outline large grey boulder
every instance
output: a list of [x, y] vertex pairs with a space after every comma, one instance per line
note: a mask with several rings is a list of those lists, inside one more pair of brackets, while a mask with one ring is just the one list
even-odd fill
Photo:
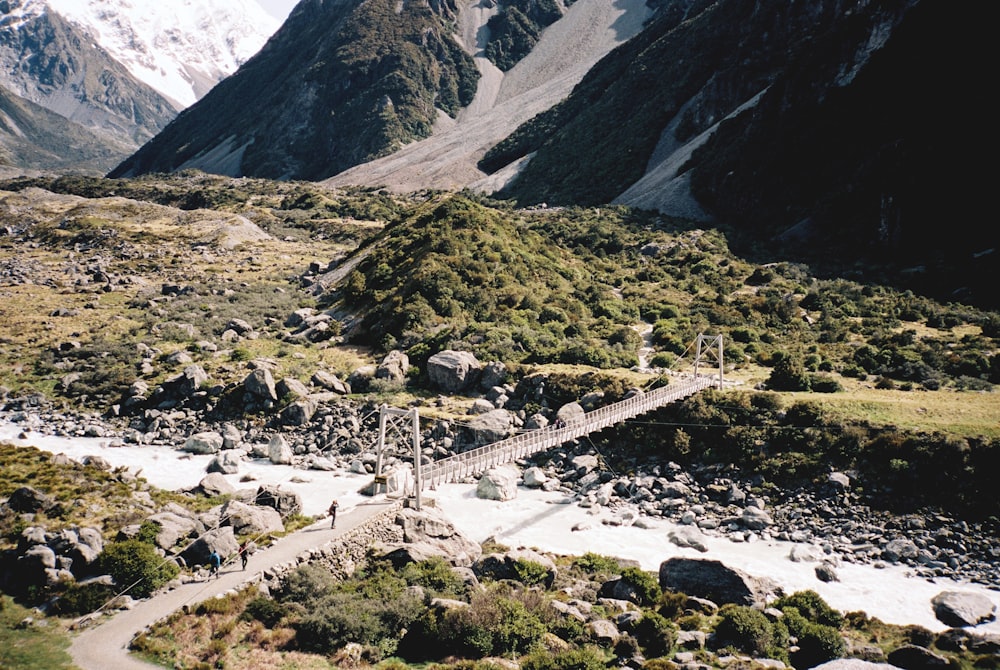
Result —
[[275, 390], [279, 398], [298, 399], [308, 397], [310, 394], [309, 388], [302, 382], [296, 378], [286, 377], [276, 384]]
[[279, 464], [284, 465], [291, 464], [293, 459], [293, 453], [291, 448], [282, 435], [276, 434], [270, 440], [267, 447], [268, 458], [272, 464]]
[[342, 395], [347, 395], [351, 393], [351, 386], [331, 373], [321, 370], [319, 370], [313, 374], [311, 380], [312, 384], [322, 389]]
[[882, 552], [882, 557], [886, 560], [894, 563], [903, 560], [909, 560], [916, 559], [919, 554], [919, 548], [912, 541], [905, 539], [896, 539], [887, 543]]
[[397, 350], [393, 350], [387, 354], [376, 368], [375, 373], [375, 378], [380, 379], [385, 379], [398, 382], [405, 380], [409, 370], [409, 360], [407, 355], [401, 351]]
[[207, 473], [232, 474], [238, 474], [242, 461], [241, 453], [234, 450], [227, 450], [225, 451], [220, 451], [212, 461], [207, 465]]
[[668, 539], [675, 545], [682, 548], [691, 548], [703, 553], [708, 551], [709, 549], [706, 543], [704, 534], [695, 526], [681, 526], [668, 531]]
[[181, 556], [187, 565], [207, 565], [209, 555], [215, 549], [224, 560], [238, 552], [239, 546], [232, 526], [223, 526], [208, 531], [197, 539], [182, 552]]
[[51, 497], [38, 490], [28, 486], [23, 486], [15, 490], [9, 497], [7, 503], [7, 507], [12, 511], [18, 513], [35, 513], [50, 508], [54, 503], [54, 498]]
[[675, 557], [660, 564], [658, 577], [660, 588], [702, 598], [706, 598], [720, 604], [732, 603], [749, 606], [765, 604], [770, 595], [776, 591], [776, 587], [768, 580], [753, 577], [737, 569], [729, 567], [716, 560]]
[[275, 486], [265, 485], [258, 488], [254, 501], [255, 504], [271, 507], [277, 510], [283, 519], [291, 515], [302, 512], [302, 503], [301, 496], [297, 493], [293, 491], [285, 491]]
[[478, 444], [489, 444], [504, 439], [509, 436], [513, 424], [512, 415], [505, 409], [495, 409], [476, 416], [467, 421], [464, 430], [471, 432], [474, 437], [472, 441]]
[[431, 383], [446, 392], [453, 393], [464, 391], [478, 381], [482, 366], [476, 357], [470, 352], [465, 351], [445, 350], [430, 357], [427, 362], [427, 372]]
[[517, 494], [517, 486], [520, 479], [520, 470], [514, 465], [502, 465], [488, 470], [480, 477], [476, 492], [478, 498], [493, 500], [506, 501], [514, 499]]
[[224, 437], [219, 433], [211, 431], [194, 434], [187, 438], [182, 448], [183, 451], [196, 454], [214, 454], [220, 451], [224, 443]]
[[567, 424], [585, 418], [585, 411], [582, 405], [576, 402], [572, 402], [564, 405], [557, 410], [556, 415], [557, 420]]
[[256, 536], [268, 533], [279, 533], [284, 531], [284, 526], [280, 514], [274, 508], [248, 504], [234, 500], [230, 500], [221, 509], [221, 523], [232, 527], [235, 534], [240, 535], [250, 534]]
[[935, 615], [941, 622], [949, 626], [957, 627], [974, 626], [995, 620], [996, 606], [986, 595], [969, 592], [945, 591], [936, 595], [931, 601]]
[[285, 407], [281, 412], [281, 419], [284, 424], [294, 426], [303, 426], [309, 423], [312, 419], [318, 407], [318, 402], [315, 398], [307, 397], [296, 400]]
[[210, 497], [234, 493], [236, 490], [234, 486], [228, 482], [222, 474], [218, 472], [214, 472], [205, 476], [199, 483], [198, 488], [201, 492]]
[[195, 534], [204, 528], [202, 524], [193, 517], [185, 516], [172, 512], [167, 511], [151, 515], [147, 520], [156, 523], [160, 528], [155, 537], [155, 545], [164, 550], [170, 550], [181, 540]]
[[245, 391], [251, 395], [263, 400], [274, 402], [278, 400], [278, 397], [273, 376], [270, 370], [264, 366], [253, 371], [244, 379], [243, 384]]
[[[433, 508], [426, 508], [420, 511], [408, 508], [400, 511], [395, 520], [395, 524], [401, 527], [403, 542], [407, 545], [418, 545], [426, 552], [441, 552], [455, 566], [470, 567], [482, 554], [481, 546], [458, 531], [451, 522], [447, 520], [441, 511]], [[387, 548], [387, 554], [399, 548], [398, 546]]]
[[949, 666], [949, 660], [945, 657], [935, 653], [926, 648], [910, 644], [906, 644], [888, 653], [887, 659], [891, 665], [908, 670], [931, 670], [935, 668], [945, 668]]

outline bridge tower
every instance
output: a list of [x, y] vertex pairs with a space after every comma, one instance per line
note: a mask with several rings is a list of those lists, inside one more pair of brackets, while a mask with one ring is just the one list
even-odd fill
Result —
[[696, 353], [694, 361], [694, 372], [697, 377], [699, 366], [703, 358], [715, 357], [718, 367], [718, 381], [717, 388], [722, 389], [723, 385], [724, 363], [723, 336], [720, 334], [713, 337], [702, 334], [698, 334], [696, 341]]
[[419, 511], [421, 507], [421, 490], [423, 486], [421, 468], [419, 414], [416, 408], [405, 410], [394, 408], [384, 404], [380, 407], [379, 426], [379, 432], [376, 455], [375, 478], [375, 494], [381, 485], [385, 485], [388, 494], [388, 486], [386, 477], [382, 472], [387, 429], [391, 429], [398, 437], [405, 439], [408, 427], [410, 433], [409, 437], [411, 441], [414, 465], [415, 508]]

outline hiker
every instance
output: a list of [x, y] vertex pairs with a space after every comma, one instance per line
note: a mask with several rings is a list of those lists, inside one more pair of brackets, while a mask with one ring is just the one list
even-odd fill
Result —
[[214, 574], [217, 580], [219, 577], [219, 572], [221, 564], [221, 557], [217, 551], [213, 550], [209, 557], [210, 578]]
[[241, 544], [239, 548], [239, 553], [241, 561], [242, 569], [244, 572], [247, 566], [249, 551], [249, 545], [248, 541], [244, 540]]
[[331, 528], [335, 528], [336, 522], [336, 515], [338, 507], [338, 503], [335, 498], [331, 503], [328, 512], [331, 518]]

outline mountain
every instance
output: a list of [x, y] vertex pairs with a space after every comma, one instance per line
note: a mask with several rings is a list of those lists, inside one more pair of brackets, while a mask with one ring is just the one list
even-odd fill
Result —
[[16, 95], [31, 101], [95, 132], [121, 142], [140, 144], [160, 131], [177, 112], [168, 100], [134, 77], [87, 33], [39, 0], [4, 0], [0, 5], [0, 84]]
[[99, 173], [134, 148], [134, 145], [122, 143], [96, 133], [53, 112], [12, 93], [0, 85], [0, 172], [23, 173], [26, 165], [35, 170], [44, 170], [56, 172], [74, 172]]
[[173, 102], [178, 110], [191, 105], [258, 51], [279, 26], [279, 21], [268, 13], [254, 0], [172, 0], [168, 2], [151, 2], [147, 0], [45, 0], [50, 8], [96, 37], [97, 43], [141, 81], [153, 88]]
[[[28, 111], [31, 103], [64, 117], [65, 141], [54, 141], [61, 131], [47, 114], [35, 117], [30, 126], [36, 129], [44, 127], [46, 140], [32, 151], [28, 140], [35, 135], [0, 129], [0, 144], [8, 148], [7, 161], [12, 169], [53, 169], [105, 173], [166, 127], [180, 109], [196, 100], [260, 48], [278, 23], [252, 0], [227, 0], [223, 3], [195, 0], [161, 3], [126, 0], [112, 2], [65, 0], [3, 0], [0, 4], [0, 87], [5, 88], [5, 104], [17, 106], [20, 124], [39, 110]], [[51, 150], [62, 145], [57, 157], [51, 156]]]
[[660, 0], [608, 4], [584, 0], [524, 19], [514, 0], [491, 7], [457, 3], [388, 6], [388, 0], [323, 2], [303, 1], [263, 51], [116, 170], [112, 177], [194, 168], [231, 175], [318, 180], [331, 187], [357, 185], [402, 191], [469, 188], [523, 204], [624, 204], [731, 228], [738, 249], [818, 265], [818, 272], [852, 273], [917, 288], [940, 298], [1000, 304], [991, 278], [997, 269], [998, 229], [981, 221], [988, 208], [985, 166], [996, 147], [996, 132], [986, 118], [987, 10], [975, 5], [959, 13], [938, 0], [887, 0], [846, 4], [841, 0], [796, 3], [785, 0]]

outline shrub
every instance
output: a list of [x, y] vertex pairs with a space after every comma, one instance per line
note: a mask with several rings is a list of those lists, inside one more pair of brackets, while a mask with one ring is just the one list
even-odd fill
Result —
[[407, 564], [401, 571], [401, 575], [407, 584], [420, 586], [438, 595], [460, 596], [466, 593], [467, 587], [465, 582], [460, 575], [453, 570], [446, 560], [441, 557], [434, 557], [423, 561]]
[[114, 589], [109, 585], [96, 582], [82, 584], [72, 583], [67, 589], [53, 604], [52, 613], [61, 616], [71, 616], [84, 614], [96, 611], [115, 595]]
[[730, 646], [747, 653], [762, 657], [768, 653], [775, 641], [774, 631], [770, 622], [763, 613], [750, 607], [727, 604], [719, 610], [720, 620], [715, 632], [716, 642], [720, 648]]
[[635, 636], [647, 655], [651, 657], [664, 656], [669, 652], [676, 642], [677, 632], [676, 626], [661, 615], [655, 612], [646, 610], [635, 627]]
[[621, 570], [621, 578], [634, 588], [640, 599], [639, 604], [645, 606], [652, 605], [657, 602], [661, 595], [662, 591], [659, 586], [658, 578], [651, 573], [635, 567], [629, 566]]
[[[793, 608], [807, 621], [836, 628], [842, 626], [844, 622], [844, 616], [827, 604], [817, 592], [810, 590], [800, 591], [776, 600], [772, 605], [776, 608], [782, 610]], [[798, 631], [789, 626], [789, 630], [793, 635], [798, 635]]]
[[521, 670], [604, 670], [607, 666], [604, 653], [598, 648], [589, 645], [583, 647], [561, 651], [554, 654], [546, 652], [534, 652], [521, 661]]
[[461, 656], [473, 657], [518, 655], [530, 652], [547, 632], [542, 622], [519, 601], [503, 596], [482, 592], [474, 597], [467, 608], [449, 610], [444, 613], [439, 627], [441, 646]]
[[285, 615], [285, 608], [274, 599], [263, 596], [259, 596], [248, 602], [241, 617], [242, 621], [251, 619], [259, 621], [269, 628], [274, 628], [281, 620]]
[[157, 552], [153, 545], [133, 539], [107, 544], [98, 559], [99, 569], [110, 574], [119, 586], [128, 589], [129, 594], [138, 598], [147, 597], [178, 574], [179, 568], [172, 562], [164, 560]]

